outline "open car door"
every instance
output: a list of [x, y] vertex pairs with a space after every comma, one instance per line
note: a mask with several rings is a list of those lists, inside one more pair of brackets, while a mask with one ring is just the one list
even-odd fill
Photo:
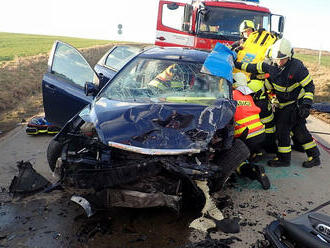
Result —
[[78, 50], [71, 46], [60, 41], [56, 41], [53, 46], [49, 59], [47, 72], [44, 76], [42, 82], [43, 102], [46, 120], [58, 126], [62, 126], [79, 111], [86, 105], [92, 102], [94, 96], [86, 96], [84, 90], [85, 82], [92, 82], [98, 86], [99, 81], [98, 76]]

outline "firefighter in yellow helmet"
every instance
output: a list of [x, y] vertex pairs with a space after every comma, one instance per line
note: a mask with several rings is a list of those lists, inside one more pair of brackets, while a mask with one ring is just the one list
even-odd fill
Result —
[[253, 21], [249, 20], [245, 20], [240, 24], [239, 28], [239, 32], [240, 32], [241, 39], [233, 43], [231, 47], [232, 47], [231, 49], [237, 52], [238, 51], [241, 49], [241, 45], [244, 43], [251, 33], [255, 31], [255, 25]]
[[303, 167], [310, 168], [321, 164], [320, 158], [320, 153], [315, 142], [306, 127], [306, 119], [309, 115], [310, 109], [313, 102], [314, 92], [315, 87], [311, 76], [308, 70], [301, 61], [293, 57], [293, 49], [290, 42], [287, 39], [281, 38], [274, 43], [271, 50], [272, 59], [276, 65], [272, 65], [262, 62], [256, 64], [248, 63], [235, 62], [235, 67], [242, 70], [253, 73], [270, 73], [269, 80], [279, 103], [276, 109], [276, 124], [278, 143], [278, 149], [277, 156], [272, 160], [268, 161], [268, 165], [274, 167], [281, 167], [290, 166], [291, 158], [291, 151], [290, 130], [294, 133], [298, 143], [302, 145], [308, 157], [307, 161], [303, 162]]
[[239, 30], [242, 38], [246, 40], [249, 36], [251, 33], [255, 31], [255, 26], [253, 21], [249, 20], [244, 20], [240, 25]]
[[183, 90], [184, 88], [184, 83], [180, 78], [178, 71], [179, 69], [177, 64], [172, 64], [160, 73], [151, 81], [148, 84], [149, 87], [161, 92], [164, 91], [171, 89], [174, 90]]

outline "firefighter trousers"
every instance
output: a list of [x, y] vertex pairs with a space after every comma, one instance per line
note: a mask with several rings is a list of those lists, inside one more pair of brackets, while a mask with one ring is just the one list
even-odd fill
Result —
[[278, 155], [279, 159], [283, 161], [290, 162], [291, 158], [291, 144], [290, 131], [293, 132], [297, 142], [302, 145], [308, 157], [318, 157], [320, 154], [315, 142], [307, 129], [306, 124], [306, 119], [300, 117], [298, 113], [298, 106], [294, 103], [280, 109], [276, 109], [276, 126], [278, 142]]
[[254, 153], [258, 153], [262, 151], [263, 143], [265, 139], [266, 136], [265, 133], [262, 133], [258, 135], [251, 138], [245, 140], [245, 143], [248, 147], [250, 151], [250, 154], [253, 155]]
[[[258, 135], [248, 139], [245, 139], [244, 142], [246, 144], [250, 151], [250, 158], [255, 154], [260, 152], [261, 150], [262, 152], [263, 143], [266, 137], [265, 133], [262, 133]], [[241, 176], [245, 176], [253, 180], [257, 179], [257, 177], [255, 167], [256, 165], [252, 163], [248, 160], [247, 160], [243, 162], [242, 162], [237, 169], [237, 173]]]
[[274, 114], [272, 110], [272, 106], [267, 98], [265, 99], [261, 99], [255, 100], [255, 103], [261, 110], [260, 114], [259, 114], [261, 121], [265, 126], [265, 133], [266, 135], [265, 140], [263, 143], [263, 147], [267, 150], [272, 150], [277, 149], [276, 140], [276, 130]]

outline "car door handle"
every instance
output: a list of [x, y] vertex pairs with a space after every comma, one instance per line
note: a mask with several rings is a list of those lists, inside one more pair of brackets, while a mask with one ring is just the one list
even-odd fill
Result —
[[98, 75], [100, 80], [103, 80], [104, 78], [104, 74], [103, 73], [99, 73]]
[[55, 86], [49, 84], [45, 84], [45, 88], [49, 89], [53, 91], [55, 90]]
[[167, 40], [166, 39], [166, 38], [162, 36], [155, 38], [161, 41]]

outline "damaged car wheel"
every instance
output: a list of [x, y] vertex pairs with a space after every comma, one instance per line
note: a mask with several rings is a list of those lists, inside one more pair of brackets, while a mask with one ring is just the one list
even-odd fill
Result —
[[49, 166], [52, 172], [53, 171], [54, 171], [56, 164], [57, 160], [61, 155], [62, 150], [63, 146], [62, 144], [53, 138], [50, 142], [47, 149], [47, 158]]
[[224, 185], [231, 175], [241, 163], [247, 159], [250, 155], [249, 149], [248, 148], [245, 144], [244, 142], [239, 139], [236, 139], [233, 144], [233, 145], [229, 150], [225, 151], [217, 156], [215, 159], [215, 163], [222, 168], [223, 171], [220, 177], [217, 177], [212, 180], [211, 181], [210, 189], [212, 193], [213, 192], [221, 190]]

